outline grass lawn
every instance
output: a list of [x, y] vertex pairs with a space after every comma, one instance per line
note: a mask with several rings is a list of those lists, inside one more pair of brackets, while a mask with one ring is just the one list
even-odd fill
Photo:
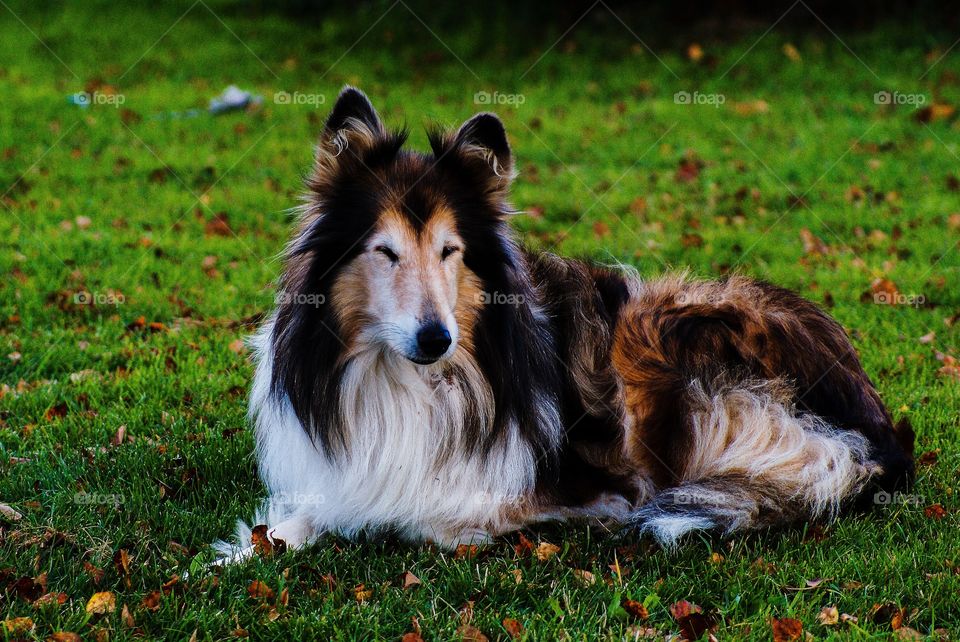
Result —
[[[954, 39], [905, 26], [836, 36], [823, 25], [792, 36], [764, 24], [722, 41], [689, 37], [665, 39], [656, 24], [631, 25], [656, 55], [599, 5], [556, 45], [564, 27], [524, 39], [506, 27], [448, 29], [402, 4], [357, 7], [350, 16], [316, 23], [232, 3], [175, 2], [131, 10], [93, 2], [46, 8], [37, 2], [0, 6], [0, 500], [12, 509], [0, 517], [0, 611], [8, 638], [44, 639], [60, 630], [88, 638], [222, 639], [245, 634], [258, 639], [396, 639], [419, 628], [424, 639], [445, 640], [481, 632], [491, 639], [509, 639], [504, 619], [516, 620], [527, 639], [623, 639], [682, 631], [669, 607], [682, 599], [703, 607], [719, 639], [770, 639], [772, 618], [795, 618], [814, 638], [886, 638], [901, 623], [928, 636], [937, 628], [960, 634], [960, 420], [960, 263], [960, 121], [944, 106], [920, 112], [914, 103], [960, 104], [960, 50], [944, 54]], [[359, 544], [330, 538], [306, 551], [231, 567], [219, 576], [175, 581], [262, 498], [244, 414], [251, 368], [239, 341], [273, 302], [273, 281], [315, 139], [330, 103], [345, 82], [364, 88], [390, 124], [411, 126], [413, 145], [425, 148], [424, 123], [456, 125], [478, 110], [494, 107], [506, 123], [518, 161], [515, 228], [534, 247], [636, 265], [644, 275], [685, 268], [704, 277], [736, 270], [795, 289], [826, 307], [845, 325], [894, 416], [912, 421], [923, 458], [914, 495], [822, 528], [735, 538], [694, 537], [676, 554], [596, 524], [557, 526], [524, 533], [534, 547], [549, 541], [561, 550], [543, 561], [511, 536], [470, 556], [376, 540]], [[265, 96], [260, 110], [216, 116], [190, 114], [232, 82]], [[116, 609], [88, 614], [88, 600], [97, 592], [111, 592]], [[817, 616], [830, 605], [858, 621], [823, 625]], [[94, 98], [87, 108], [71, 104], [67, 97], [86, 89]], [[899, 91], [886, 105], [874, 101], [878, 90]], [[404, 589], [404, 572], [413, 572], [421, 584]], [[476, 92], [489, 92], [491, 105], [476, 105]], [[278, 90], [297, 98], [275, 102]]]

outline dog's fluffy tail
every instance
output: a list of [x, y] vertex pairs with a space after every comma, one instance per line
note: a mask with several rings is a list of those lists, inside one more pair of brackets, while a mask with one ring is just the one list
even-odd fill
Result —
[[633, 515], [636, 526], [643, 532], [648, 532], [665, 545], [673, 547], [681, 536], [693, 530], [719, 530], [729, 533], [798, 521], [834, 517], [842, 507], [864, 491], [871, 477], [882, 470], [880, 463], [870, 460], [871, 444], [862, 433], [834, 428], [816, 415], [799, 413], [791, 406], [789, 389], [778, 381], [718, 386], [712, 392], [699, 382], [691, 385], [684, 400], [688, 413], [691, 437], [677, 485], [663, 489]]

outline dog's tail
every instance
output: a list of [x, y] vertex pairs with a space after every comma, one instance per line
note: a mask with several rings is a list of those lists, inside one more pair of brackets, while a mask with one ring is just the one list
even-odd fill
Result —
[[683, 398], [690, 431], [677, 484], [661, 490], [634, 514], [635, 525], [670, 547], [683, 535], [694, 530], [718, 530], [729, 533], [799, 521], [834, 517], [840, 509], [865, 492], [872, 477], [883, 472], [883, 462], [873, 459], [876, 450], [863, 433], [835, 428], [816, 415], [797, 412], [791, 402], [791, 390], [780, 382], [742, 383], [708, 389], [701, 383], [691, 384]]

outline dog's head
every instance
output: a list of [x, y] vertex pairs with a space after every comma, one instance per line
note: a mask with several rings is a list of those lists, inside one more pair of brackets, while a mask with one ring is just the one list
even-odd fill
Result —
[[[371, 348], [387, 350], [423, 366], [451, 358], [461, 340], [470, 341], [470, 329], [482, 298], [483, 264], [512, 249], [500, 239], [502, 220], [509, 211], [505, 198], [512, 172], [511, 155], [502, 123], [493, 114], [480, 114], [467, 121], [454, 135], [431, 134], [432, 155], [404, 151], [405, 133], [388, 132], [365, 94], [350, 87], [341, 93], [327, 121], [316, 150], [315, 165], [309, 180], [309, 208], [289, 254], [284, 292], [320, 295], [332, 311], [334, 324], [327, 323], [351, 353]], [[289, 297], [294, 301], [320, 301], [319, 297]]]
[[375, 356], [399, 374], [411, 368], [425, 373], [481, 372], [497, 404], [494, 426], [513, 422], [536, 427], [537, 389], [533, 381], [551, 374], [550, 338], [538, 329], [532, 290], [523, 253], [510, 235], [506, 220], [513, 211], [506, 198], [513, 173], [513, 163], [503, 124], [493, 113], [476, 114], [453, 133], [430, 132], [431, 154], [403, 150], [406, 133], [388, 131], [364, 93], [349, 87], [340, 94], [317, 145], [304, 214], [288, 250], [272, 338], [274, 392], [288, 396], [303, 425], [317, 431], [326, 445], [337, 428], [339, 383], [351, 361], [360, 355]]

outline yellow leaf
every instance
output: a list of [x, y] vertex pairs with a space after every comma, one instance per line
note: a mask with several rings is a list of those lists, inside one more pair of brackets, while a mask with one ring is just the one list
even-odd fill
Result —
[[108, 591], [106, 592], [100, 592], [96, 593], [91, 597], [86, 606], [86, 613], [93, 615], [101, 615], [114, 612], [116, 606], [116, 602], [114, 594]]

